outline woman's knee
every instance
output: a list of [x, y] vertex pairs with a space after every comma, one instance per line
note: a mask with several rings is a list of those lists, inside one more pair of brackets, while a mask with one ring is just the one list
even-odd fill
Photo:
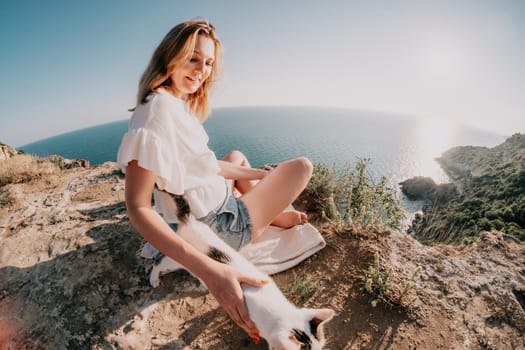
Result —
[[314, 166], [310, 160], [311, 159], [309, 159], [305, 157], [301, 157], [296, 159], [301, 163], [301, 168], [302, 166], [304, 176], [308, 179], [310, 179], [314, 170]]
[[313, 165], [311, 161], [307, 158], [305, 157], [300, 157], [298, 158], [290, 161], [289, 163], [292, 168], [293, 166], [293, 170], [295, 174], [295, 176], [299, 176], [304, 179], [308, 180], [311, 178], [313, 171]]

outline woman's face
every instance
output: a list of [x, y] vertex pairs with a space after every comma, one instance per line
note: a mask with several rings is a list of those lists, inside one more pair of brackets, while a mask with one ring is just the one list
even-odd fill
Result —
[[172, 85], [171, 86], [171, 92], [178, 98], [184, 99], [190, 94], [195, 93], [205, 80], [210, 76], [214, 59], [214, 43], [212, 39], [204, 35], [198, 35], [197, 37], [194, 51], [189, 61], [179, 63], [175, 66], [174, 71], [171, 76]]

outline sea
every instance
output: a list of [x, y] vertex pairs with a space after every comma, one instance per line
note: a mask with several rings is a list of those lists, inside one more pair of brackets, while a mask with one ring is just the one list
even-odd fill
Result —
[[[450, 121], [421, 118], [371, 111], [318, 107], [236, 107], [215, 109], [204, 124], [210, 138], [209, 145], [219, 159], [232, 150], [239, 150], [246, 155], [254, 167], [277, 163], [304, 155], [316, 163], [322, 163], [328, 166], [342, 167], [348, 164], [353, 165], [360, 159], [369, 159], [368, 171], [371, 178], [376, 180], [383, 176], [387, 176], [392, 186], [397, 186], [399, 182], [414, 176], [430, 176], [438, 183], [448, 182], [448, 177], [434, 159], [452, 147], [466, 145], [492, 147], [504, 141], [507, 136], [465, 126]], [[80, 158], [86, 159], [93, 165], [116, 160], [119, 145], [128, 123], [128, 119], [69, 132], [16, 148], [41, 157], [56, 154], [72, 159]], [[405, 200], [405, 206], [410, 211], [417, 210], [418, 205], [413, 206]]]

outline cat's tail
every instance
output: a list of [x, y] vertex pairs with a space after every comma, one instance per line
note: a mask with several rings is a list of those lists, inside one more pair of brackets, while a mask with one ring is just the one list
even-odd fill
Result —
[[183, 195], [178, 195], [168, 192], [169, 191], [159, 189], [157, 185], [155, 183], [155, 188], [159, 191], [166, 193], [171, 196], [171, 197], [174, 201], [177, 209], [177, 219], [178, 219], [180, 223], [187, 223], [188, 220], [190, 215], [190, 209], [188, 201], [185, 199]]
[[190, 209], [189, 204], [183, 195], [173, 195], [172, 198], [174, 199], [177, 209], [177, 216], [178, 220], [182, 223], [186, 223], [188, 221], [190, 214]]

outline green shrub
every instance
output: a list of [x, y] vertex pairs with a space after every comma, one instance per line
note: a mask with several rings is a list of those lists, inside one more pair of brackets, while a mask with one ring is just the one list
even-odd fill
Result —
[[315, 164], [312, 179], [301, 196], [307, 204], [307, 211], [319, 213], [321, 217], [335, 222], [339, 222], [362, 228], [368, 228], [372, 227], [381, 228], [387, 227], [398, 228], [404, 216], [404, 212], [395, 190], [387, 186], [387, 177], [382, 177], [378, 182], [374, 182], [367, 170], [369, 159], [360, 159], [353, 167], [347, 163], [342, 169], [330, 168], [322, 164]]
[[485, 213], [485, 217], [490, 220], [492, 220], [500, 218], [502, 214], [499, 210], [490, 210]]
[[514, 219], [514, 213], [511, 207], [505, 207], [502, 212], [501, 218], [505, 221], [513, 221]]
[[288, 299], [295, 304], [300, 306], [304, 306], [309, 299], [315, 294], [316, 290], [314, 281], [311, 280], [310, 277], [304, 275], [300, 276], [295, 275], [292, 283], [287, 284], [282, 290], [283, 294], [285, 294]]
[[464, 205], [468, 208], [472, 210], [476, 210], [482, 207], [484, 203], [482, 200], [476, 197], [477, 198], [467, 199], [464, 203]]
[[485, 218], [481, 218], [478, 223], [478, 226], [480, 230], [488, 231], [491, 229], [491, 225], [489, 220], [488, 219], [484, 217]]
[[500, 219], [496, 219], [491, 221], [491, 226], [493, 229], [500, 230], [505, 226], [505, 223]]
[[[515, 223], [507, 223], [509, 224], [505, 224], [505, 228], [502, 230], [506, 233], [513, 236], [517, 237], [522, 240], [525, 238], [525, 233], [520, 227], [520, 226]], [[519, 237], [522, 236], [523, 236], [523, 238]]]
[[374, 262], [364, 272], [364, 290], [370, 295], [371, 299], [371, 304], [374, 308], [380, 302], [388, 303], [388, 299], [386, 295], [389, 287], [389, 282], [393, 275], [393, 270], [383, 268], [380, 258], [379, 253], [376, 252], [374, 255]]
[[301, 196], [304, 197], [308, 197], [306, 201], [307, 205], [307, 211], [318, 213], [330, 220], [339, 220], [339, 214], [335, 202], [335, 197], [339, 198], [342, 188], [340, 188], [338, 175], [335, 168], [329, 168], [322, 164], [315, 164], [314, 166], [313, 175], [307, 187]]
[[369, 269], [363, 271], [363, 289], [370, 297], [370, 302], [372, 307], [376, 307], [378, 303], [382, 302], [391, 306], [402, 306], [405, 298], [410, 290], [415, 287], [416, 279], [419, 275], [421, 271], [420, 266], [415, 270], [410, 278], [401, 278], [395, 274], [392, 268], [386, 268], [380, 258], [379, 252], [375, 252], [373, 263], [367, 268]]

